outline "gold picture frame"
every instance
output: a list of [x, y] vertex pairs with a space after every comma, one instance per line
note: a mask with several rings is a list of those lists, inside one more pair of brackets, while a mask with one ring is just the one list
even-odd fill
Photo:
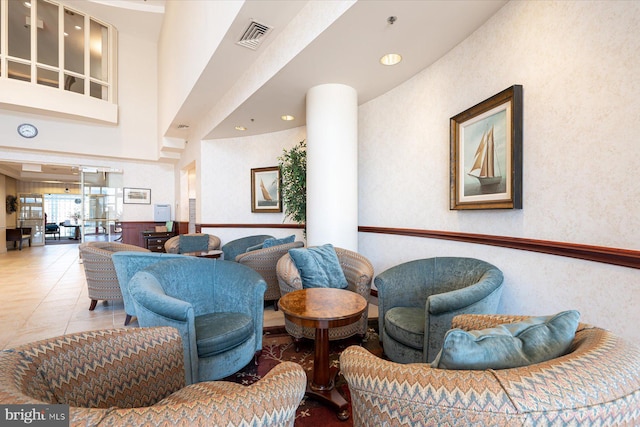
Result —
[[522, 140], [523, 128], [522, 85], [515, 85], [458, 114], [450, 119], [450, 210], [485, 209], [522, 209]]
[[281, 176], [279, 167], [275, 166], [271, 167], [255, 168], [251, 169], [251, 211], [255, 213], [271, 213], [282, 212], [281, 189]]

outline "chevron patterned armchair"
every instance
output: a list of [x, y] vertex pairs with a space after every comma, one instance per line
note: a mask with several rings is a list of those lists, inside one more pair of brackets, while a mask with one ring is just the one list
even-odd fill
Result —
[[[369, 260], [359, 253], [341, 248], [335, 247], [337, 257], [348, 284], [347, 290], [357, 293], [363, 297], [368, 303], [370, 294], [372, 281], [374, 274], [373, 266]], [[276, 272], [282, 297], [288, 293], [303, 288], [301, 276], [291, 256], [287, 253], [279, 259], [276, 265]], [[350, 325], [329, 328], [329, 339], [333, 341], [347, 338], [356, 335], [364, 336], [367, 332], [368, 322], [368, 310], [364, 311], [360, 320]], [[293, 338], [298, 343], [302, 338], [315, 339], [315, 329], [298, 325], [285, 318], [285, 329]]]
[[87, 332], [57, 337], [23, 345], [0, 353], [0, 404], [69, 404], [70, 426], [94, 426], [101, 425], [130, 427], [167, 426], [259, 426], [266, 427], [293, 426], [296, 410], [302, 399], [306, 384], [305, 371], [293, 362], [281, 362], [259, 381], [249, 386], [224, 381], [206, 382], [185, 386], [182, 341], [177, 330], [170, 327], [117, 329]]
[[[640, 426], [640, 348], [602, 329], [580, 323], [568, 354], [545, 362], [517, 368], [496, 370], [453, 370], [435, 369], [424, 363], [402, 364], [380, 359], [361, 347], [350, 346], [340, 355], [340, 369], [348, 384], [352, 401], [352, 414], [354, 426], [460, 426]], [[525, 316], [491, 315], [456, 315], [452, 327], [467, 330], [491, 328], [501, 324], [523, 321]]]

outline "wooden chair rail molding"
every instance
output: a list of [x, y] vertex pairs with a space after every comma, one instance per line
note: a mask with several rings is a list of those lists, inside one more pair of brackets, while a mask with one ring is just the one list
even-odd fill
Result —
[[512, 237], [453, 232], [413, 229], [359, 226], [357, 231], [370, 233], [387, 234], [447, 240], [503, 247], [549, 254], [633, 268], [640, 269], [640, 251], [624, 249], [559, 242]]
[[197, 224], [197, 227], [206, 228], [265, 228], [288, 229], [303, 229], [305, 225], [301, 224], [290, 224], [284, 223], [286, 224]]

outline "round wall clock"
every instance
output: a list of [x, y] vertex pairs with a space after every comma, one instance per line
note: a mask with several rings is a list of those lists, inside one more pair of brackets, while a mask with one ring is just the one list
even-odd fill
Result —
[[31, 138], [35, 137], [38, 133], [37, 129], [34, 125], [25, 123], [26, 124], [20, 124], [17, 129], [19, 134], [23, 137], [27, 138]]

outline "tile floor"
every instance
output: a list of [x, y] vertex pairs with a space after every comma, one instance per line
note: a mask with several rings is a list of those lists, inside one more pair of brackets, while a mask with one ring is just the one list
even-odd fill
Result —
[[[22, 248], [22, 251], [10, 250], [0, 256], [0, 349], [11, 348], [21, 344], [37, 340], [80, 331], [123, 327], [125, 316], [123, 303], [119, 301], [106, 303], [101, 300], [93, 312], [88, 310], [90, 302], [88, 297], [83, 267], [78, 258], [78, 244], [73, 243]], [[265, 308], [264, 327], [284, 325], [283, 314], [269, 306]], [[371, 303], [369, 313], [370, 318], [377, 317], [377, 307]], [[129, 327], [139, 326], [134, 318]]]

